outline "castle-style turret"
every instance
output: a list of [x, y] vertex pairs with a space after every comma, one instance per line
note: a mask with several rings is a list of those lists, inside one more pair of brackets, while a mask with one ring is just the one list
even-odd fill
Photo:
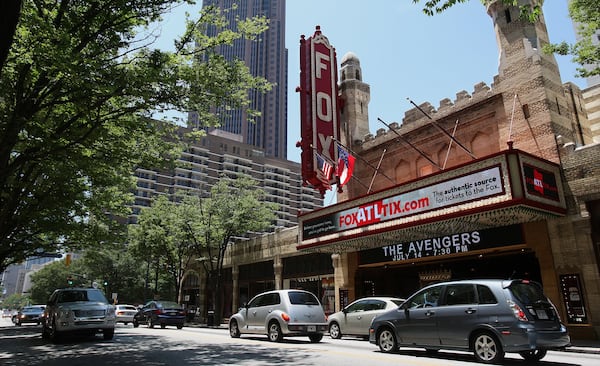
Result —
[[362, 81], [362, 72], [359, 59], [354, 53], [348, 52], [341, 60], [340, 84], [339, 89], [343, 105], [341, 116], [341, 137], [342, 143], [348, 146], [352, 146], [357, 141], [362, 141], [369, 132], [368, 105], [370, 98], [370, 86]]
[[[498, 75], [494, 82], [494, 91], [503, 93], [505, 100], [505, 111], [508, 120], [499, 126], [500, 138], [514, 142], [514, 147], [533, 153], [541, 157], [555, 162], [559, 161], [556, 139], [559, 135], [573, 142], [573, 130], [566, 97], [564, 92], [557, 62], [552, 54], [546, 54], [541, 48], [550, 42], [543, 14], [534, 22], [521, 18], [519, 7], [505, 5], [502, 0], [491, 0], [486, 3], [487, 11], [493, 21], [499, 50], [499, 60]], [[539, 0], [520, 0], [519, 5], [539, 5]]]

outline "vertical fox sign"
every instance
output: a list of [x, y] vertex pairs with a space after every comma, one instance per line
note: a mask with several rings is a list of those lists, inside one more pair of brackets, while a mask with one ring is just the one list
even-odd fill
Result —
[[321, 195], [335, 183], [335, 176], [321, 173], [317, 159], [318, 154], [331, 164], [337, 160], [337, 151], [335, 142], [339, 136], [339, 120], [337, 70], [337, 63], [335, 50], [329, 43], [328, 39], [322, 34], [319, 26], [317, 26], [314, 35], [306, 39], [302, 35], [300, 42], [300, 87], [296, 90], [300, 92], [301, 140], [297, 145], [301, 148], [302, 177], [305, 185], [311, 185], [320, 191]]

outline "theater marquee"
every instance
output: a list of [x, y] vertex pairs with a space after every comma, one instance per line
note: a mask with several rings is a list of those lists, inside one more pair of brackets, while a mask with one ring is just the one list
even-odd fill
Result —
[[469, 232], [485, 228], [498, 227], [564, 215], [566, 208], [560, 176], [559, 167], [555, 164], [516, 150], [507, 150], [475, 161], [457, 168], [449, 169], [413, 182], [350, 201], [344, 202], [302, 215], [299, 219], [301, 240], [298, 249], [320, 249], [335, 246], [330, 250], [359, 249], [365, 249], [380, 246], [382, 241], [407, 241], [455, 233], [460, 231]]

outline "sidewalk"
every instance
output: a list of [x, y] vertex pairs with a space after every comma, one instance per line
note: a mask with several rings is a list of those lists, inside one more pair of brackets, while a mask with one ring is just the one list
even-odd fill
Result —
[[586, 340], [571, 340], [572, 345], [568, 347], [564, 350], [566, 352], [583, 353], [600, 354], [600, 341]]

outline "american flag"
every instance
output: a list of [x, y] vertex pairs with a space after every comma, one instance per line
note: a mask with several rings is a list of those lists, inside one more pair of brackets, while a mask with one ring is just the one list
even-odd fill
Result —
[[322, 172], [326, 181], [329, 182], [331, 175], [333, 171], [333, 166], [324, 159], [321, 155], [317, 153], [316, 155], [317, 161], [317, 165], [318, 169]]

